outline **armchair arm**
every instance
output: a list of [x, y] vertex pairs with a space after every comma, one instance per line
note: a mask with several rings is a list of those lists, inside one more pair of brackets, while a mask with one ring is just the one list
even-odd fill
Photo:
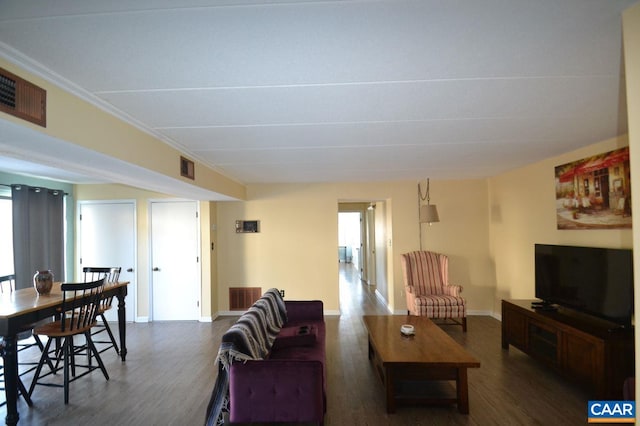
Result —
[[455, 285], [449, 284], [444, 286], [444, 290], [445, 294], [456, 297], [459, 297], [461, 292], [463, 291], [463, 287], [459, 285]]
[[413, 286], [407, 285], [409, 286], [405, 286], [405, 292], [407, 307], [407, 309], [411, 314], [418, 315], [417, 311], [416, 310], [416, 296], [415, 289]]
[[243, 423], [266, 422], [320, 422], [324, 416], [323, 377], [323, 367], [320, 361], [280, 360], [261, 360], [242, 363], [238, 362], [231, 365], [229, 390], [230, 398], [230, 415], [229, 419], [232, 423], [239, 422]]

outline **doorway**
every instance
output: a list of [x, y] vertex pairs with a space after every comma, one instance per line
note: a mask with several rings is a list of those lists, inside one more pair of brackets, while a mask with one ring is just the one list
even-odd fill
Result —
[[199, 320], [200, 304], [200, 275], [198, 210], [196, 201], [152, 201], [150, 206], [151, 258], [151, 283], [152, 321], [191, 320]]
[[[340, 202], [338, 208], [338, 261], [347, 265], [351, 265], [357, 270], [360, 279], [370, 286], [376, 286], [378, 281], [376, 265], [377, 261], [376, 246], [376, 222], [377, 224], [375, 202]], [[351, 261], [345, 263], [345, 259]]]

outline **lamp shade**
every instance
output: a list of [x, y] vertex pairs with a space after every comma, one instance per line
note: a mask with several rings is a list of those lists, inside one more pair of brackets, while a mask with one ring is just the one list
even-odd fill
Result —
[[428, 205], [422, 205], [420, 209], [419, 219], [420, 223], [430, 223], [439, 222], [439, 218], [437, 210], [436, 205], [426, 204]]

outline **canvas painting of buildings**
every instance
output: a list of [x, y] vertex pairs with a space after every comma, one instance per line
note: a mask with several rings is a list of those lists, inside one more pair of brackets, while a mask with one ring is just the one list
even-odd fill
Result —
[[631, 228], [631, 178], [629, 160], [629, 147], [619, 149], [555, 167], [557, 229], [602, 229]]

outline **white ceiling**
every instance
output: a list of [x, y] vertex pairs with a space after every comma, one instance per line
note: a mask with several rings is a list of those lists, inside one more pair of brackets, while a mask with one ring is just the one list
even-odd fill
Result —
[[[621, 11], [639, 0], [432, 0], [288, 1], [248, 0], [40, 1], [0, 0], [0, 55], [104, 105], [200, 161], [243, 183], [324, 182], [477, 178], [490, 176], [627, 132], [626, 104], [621, 53]], [[11, 141], [0, 139], [0, 155], [12, 155]]]

